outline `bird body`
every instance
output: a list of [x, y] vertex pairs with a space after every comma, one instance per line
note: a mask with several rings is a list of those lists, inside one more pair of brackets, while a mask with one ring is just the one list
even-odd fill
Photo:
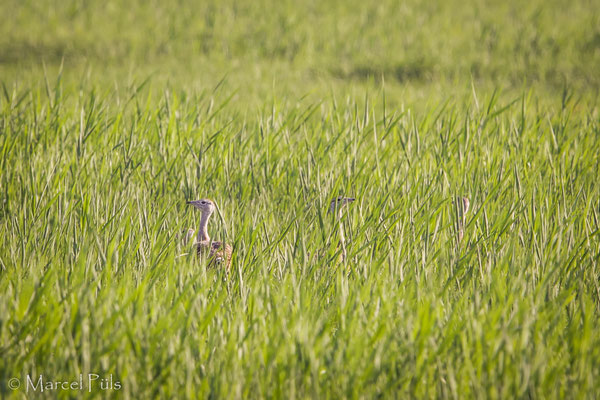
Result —
[[229, 269], [231, 260], [232, 248], [229, 244], [224, 244], [220, 241], [212, 241], [204, 241], [196, 242], [197, 252], [198, 256], [202, 257], [206, 257], [210, 260], [209, 263], [210, 266], [217, 266], [225, 263], [225, 267]]
[[200, 210], [202, 214], [201, 215], [200, 225], [196, 241], [194, 244], [196, 247], [198, 257], [207, 258], [210, 266], [223, 266], [228, 270], [230, 266], [233, 249], [230, 245], [219, 241], [212, 241], [207, 231], [208, 222], [215, 209], [214, 203], [210, 200], [206, 199], [190, 201], [186, 203]]

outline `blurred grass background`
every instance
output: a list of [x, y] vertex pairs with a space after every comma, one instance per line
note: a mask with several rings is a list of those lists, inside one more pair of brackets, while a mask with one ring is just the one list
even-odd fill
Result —
[[[131, 76], [153, 76], [153, 80], [187, 88], [208, 86], [226, 75], [229, 83], [240, 91], [260, 97], [273, 92], [300, 95], [315, 91], [351, 91], [381, 80], [411, 96], [426, 91], [428, 99], [440, 88], [444, 89], [442, 96], [451, 96], [473, 84], [484, 89], [496, 88], [521, 90], [532, 87], [548, 91], [560, 91], [565, 87], [597, 93], [600, 80], [600, 20], [598, 3], [592, 0], [576, 0], [567, 4], [559, 0], [523, 2], [517, 1], [495, 2], [479, 0], [421, 1], [276, 1], [260, 0], [253, 2], [215, 1], [54, 1], [50, 0], [32, 1], [4, 0], [0, 6], [0, 12], [7, 17], [0, 28], [0, 70], [5, 78], [27, 80], [39, 75], [41, 62], [55, 67], [63, 61], [71, 78], [88, 73], [91, 81], [122, 85]], [[394, 91], [389, 91], [390, 101], [395, 101]]]

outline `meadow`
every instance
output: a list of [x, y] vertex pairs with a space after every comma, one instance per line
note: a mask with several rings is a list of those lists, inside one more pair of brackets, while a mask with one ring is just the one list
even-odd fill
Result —
[[[0, 11], [0, 233], [0, 398], [35, 398], [596, 398], [600, 393], [600, 185], [597, 180], [600, 169], [600, 4], [593, 1], [483, 1], [271, 1], [153, 1], [3, 0]], [[181, 232], [198, 225], [199, 214], [185, 200], [212, 198], [220, 210], [208, 226], [213, 237], [228, 242], [235, 248], [230, 273], [198, 261], [181, 239]], [[340, 195], [356, 197], [340, 222], [326, 212], [330, 201]], [[26, 381], [77, 382], [81, 373], [84, 387], [33, 390]], [[460, 210], [455, 199], [466, 195], [470, 201], [462, 239]], [[336, 237], [344, 229], [348, 257], [341, 259]], [[89, 373], [99, 378], [87, 385]]]

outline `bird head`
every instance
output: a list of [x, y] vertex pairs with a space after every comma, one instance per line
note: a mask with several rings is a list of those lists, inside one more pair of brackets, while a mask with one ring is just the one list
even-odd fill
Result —
[[192, 206], [198, 209], [204, 214], [209, 214], [213, 213], [215, 209], [215, 205], [211, 200], [207, 199], [203, 199], [199, 200], [187, 201], [187, 204]]
[[467, 213], [470, 207], [470, 200], [466, 197], [462, 197], [463, 209], [465, 214]]
[[457, 197], [456, 200], [456, 206], [458, 210], [459, 216], [460, 214], [463, 218], [468, 212], [470, 207], [470, 202], [469, 198], [465, 197]]
[[355, 198], [339, 196], [331, 201], [330, 206], [328, 212], [331, 213], [335, 212], [336, 210], [340, 211], [348, 204], [356, 200], [355, 199]]

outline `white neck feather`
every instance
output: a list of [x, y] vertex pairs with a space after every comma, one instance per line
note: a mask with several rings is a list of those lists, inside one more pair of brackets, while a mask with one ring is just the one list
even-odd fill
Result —
[[208, 212], [203, 212], [201, 217], [199, 230], [198, 233], [198, 239], [196, 239], [200, 242], [205, 241], [209, 241], [210, 239], [207, 229], [208, 221], [212, 213]]

